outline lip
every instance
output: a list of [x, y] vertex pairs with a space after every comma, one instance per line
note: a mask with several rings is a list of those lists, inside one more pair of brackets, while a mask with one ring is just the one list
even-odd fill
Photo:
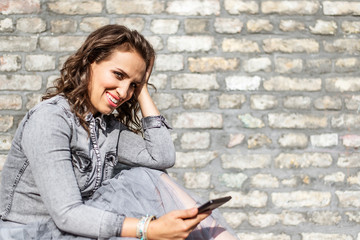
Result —
[[[107, 100], [110, 105], [110, 106], [115, 107], [117, 107], [119, 102], [120, 98], [116, 96], [115, 96], [109, 92], [106, 92], [106, 96]], [[118, 103], [116, 104], [110, 99], [108, 95], [109, 95], [114, 99], [117, 101], [118, 101]]]

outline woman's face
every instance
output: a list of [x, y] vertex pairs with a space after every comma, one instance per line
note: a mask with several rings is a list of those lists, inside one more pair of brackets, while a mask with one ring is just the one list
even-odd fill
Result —
[[89, 86], [89, 94], [91, 103], [93, 108], [91, 111], [94, 114], [98, 112], [105, 114], [109, 114], [122, 104], [130, 99], [134, 93], [135, 89], [142, 84], [146, 69], [146, 64], [143, 58], [135, 51], [116, 51], [106, 59], [98, 63], [95, 62], [91, 64], [91, 74]]

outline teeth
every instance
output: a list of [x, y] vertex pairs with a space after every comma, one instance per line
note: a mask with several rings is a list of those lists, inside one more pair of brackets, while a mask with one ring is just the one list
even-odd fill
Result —
[[119, 101], [114, 98], [109, 94], [107, 94], [108, 98], [115, 104], [119, 103], [117, 102]]

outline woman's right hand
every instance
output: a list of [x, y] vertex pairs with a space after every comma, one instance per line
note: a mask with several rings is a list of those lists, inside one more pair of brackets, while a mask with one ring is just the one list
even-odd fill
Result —
[[210, 212], [203, 213], [201, 214], [197, 214], [198, 211], [196, 207], [191, 209], [183, 210], [177, 210], [170, 212], [163, 216], [157, 219], [150, 222], [147, 233], [147, 238], [151, 240], [176, 240], [174, 239], [182, 240], [186, 239], [193, 229], [195, 229], [198, 224], [212, 213]]

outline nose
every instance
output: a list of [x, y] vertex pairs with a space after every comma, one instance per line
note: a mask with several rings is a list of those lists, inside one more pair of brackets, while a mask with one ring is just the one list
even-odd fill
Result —
[[127, 99], [130, 94], [131, 94], [130, 91], [130, 84], [132, 83], [123, 83], [117, 87], [116, 90], [116, 91], [121, 99]]

